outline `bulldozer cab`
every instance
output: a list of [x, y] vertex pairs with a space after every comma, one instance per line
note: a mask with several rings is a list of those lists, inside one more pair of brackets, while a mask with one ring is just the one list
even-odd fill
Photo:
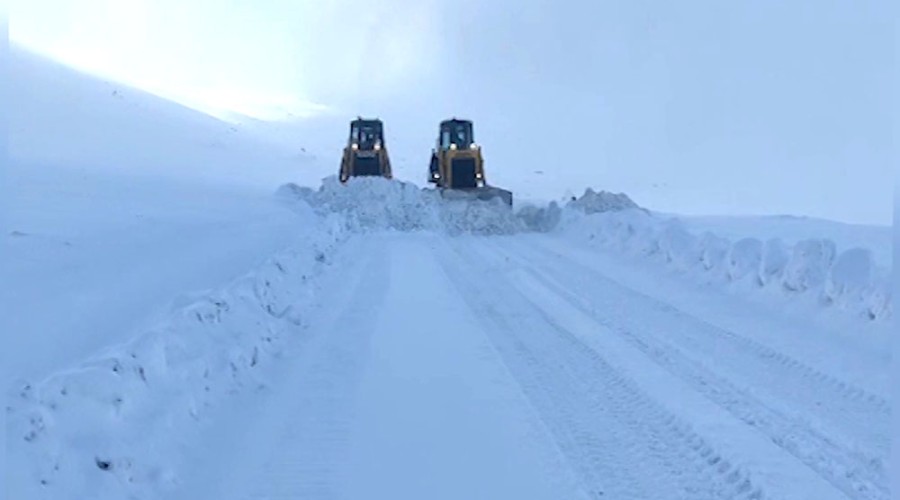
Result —
[[465, 120], [452, 119], [445, 121], [440, 124], [440, 133], [438, 141], [438, 147], [443, 150], [456, 149], [467, 149], [474, 146], [473, 126], [471, 121]]
[[367, 151], [380, 149], [384, 146], [383, 127], [381, 120], [370, 120], [358, 119], [351, 122], [349, 141], [351, 145], [355, 145], [354, 149]]
[[350, 130], [347, 144], [343, 152], [339, 174], [339, 178], [342, 183], [348, 181], [351, 177], [364, 176], [379, 176], [391, 179], [392, 175], [391, 167], [384, 139], [384, 128], [381, 120], [358, 118], [350, 122]]
[[440, 122], [439, 133], [429, 169], [429, 181], [444, 189], [470, 189], [484, 186], [483, 160], [480, 149], [474, 142], [472, 121], [454, 118]]

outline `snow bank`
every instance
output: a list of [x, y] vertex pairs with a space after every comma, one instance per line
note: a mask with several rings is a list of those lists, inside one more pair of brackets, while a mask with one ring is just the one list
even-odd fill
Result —
[[427, 230], [445, 231], [451, 234], [469, 233], [478, 234], [510, 234], [526, 230], [526, 225], [500, 200], [448, 200], [441, 197], [437, 191], [430, 189], [422, 189], [413, 184], [379, 177], [364, 177], [352, 178], [345, 184], [341, 184], [335, 176], [324, 179], [321, 187], [316, 191], [289, 183], [279, 189], [280, 196], [289, 201], [303, 201], [314, 207], [320, 214], [336, 213], [341, 215], [349, 231], [381, 230], [390, 229], [402, 231]]
[[179, 438], [208, 416], [208, 409], [227, 395], [238, 391], [258, 389], [263, 383], [259, 370], [279, 354], [287, 338], [299, 334], [306, 306], [311, 303], [315, 278], [329, 263], [328, 256], [344, 234], [339, 226], [311, 228], [304, 242], [271, 258], [267, 263], [218, 292], [185, 300], [166, 322], [76, 368], [56, 374], [38, 383], [20, 382], [6, 400], [10, 454], [18, 459], [11, 465], [10, 490], [18, 498], [165, 498], [165, 493], [173, 484], [181, 455]]
[[[871, 251], [863, 248], [852, 248], [839, 252], [835, 243], [827, 239], [806, 239], [789, 246], [776, 237], [765, 241], [755, 238], [742, 238], [735, 242], [707, 231], [699, 236], [690, 232], [680, 220], [660, 218], [639, 209], [610, 209], [608, 202], [594, 202], [580, 204], [582, 213], [571, 211], [563, 215], [558, 230], [568, 236], [587, 241], [602, 248], [634, 256], [656, 260], [678, 271], [717, 279], [751, 288], [772, 289], [787, 296], [810, 297], [818, 304], [835, 307], [870, 320], [883, 320], [893, 316], [889, 284], [889, 271], [876, 265]], [[585, 205], [607, 207], [607, 211], [600, 213], [582, 210]]]

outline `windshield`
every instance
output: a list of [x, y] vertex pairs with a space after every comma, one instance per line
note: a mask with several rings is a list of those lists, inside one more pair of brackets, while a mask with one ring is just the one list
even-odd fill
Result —
[[351, 133], [351, 140], [355, 143], [362, 149], [372, 149], [378, 143], [383, 143], [380, 124], [376, 123], [364, 123], [356, 123], [352, 126]]
[[465, 122], [449, 122], [442, 125], [441, 140], [441, 147], [445, 149], [449, 148], [453, 143], [458, 147], [463, 147], [467, 148], [473, 143], [472, 128], [471, 123]]

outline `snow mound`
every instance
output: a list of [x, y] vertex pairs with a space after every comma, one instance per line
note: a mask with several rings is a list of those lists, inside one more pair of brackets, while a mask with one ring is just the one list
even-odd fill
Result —
[[208, 410], [229, 394], [247, 390], [260, 390], [265, 385], [258, 375], [260, 368], [279, 356], [287, 339], [298, 334], [305, 317], [305, 307], [312, 303], [315, 277], [329, 264], [327, 257], [343, 236], [339, 227], [312, 228], [303, 242], [271, 258], [266, 264], [221, 290], [190, 301], [176, 308], [171, 317], [164, 323], [74, 369], [62, 372], [36, 383], [20, 382], [8, 397], [7, 423], [10, 451], [18, 459], [10, 475], [11, 489], [23, 498], [166, 498], [165, 492], [176, 484], [180, 453], [176, 430], [197, 428], [190, 426], [211, 417]]
[[836, 307], [868, 320], [892, 318], [892, 303], [889, 279], [890, 271], [876, 266], [871, 250], [860, 248], [851, 248], [839, 253], [834, 242], [827, 239], [806, 239], [789, 246], [779, 239], [763, 240], [745, 237], [735, 242], [709, 232], [698, 236], [688, 231], [680, 220], [661, 218], [642, 210], [624, 208], [591, 215], [564, 214], [558, 230], [567, 236], [588, 241], [594, 246], [636, 257], [653, 259], [679, 272], [696, 275], [706, 281], [711, 277], [725, 283], [742, 284], [744, 288], [764, 288], [779, 291], [787, 297], [809, 297], [817, 304]]
[[403, 231], [429, 230], [442, 231], [452, 234], [468, 233], [479, 234], [510, 234], [526, 230], [526, 225], [500, 200], [448, 200], [441, 197], [437, 191], [430, 189], [422, 189], [413, 184], [379, 177], [362, 177], [352, 178], [345, 184], [340, 183], [336, 176], [325, 178], [318, 190], [288, 184], [281, 187], [278, 192], [281, 197], [289, 201], [303, 200], [321, 214], [340, 214], [349, 230], [358, 231], [383, 230], [389, 229]]
[[765, 244], [763, 252], [763, 258], [758, 276], [760, 284], [764, 286], [772, 282], [776, 282], [783, 274], [785, 269], [790, 261], [790, 253], [781, 239], [777, 238], [773, 238], [768, 240]]
[[640, 208], [639, 206], [624, 193], [613, 193], [605, 191], [601, 191], [597, 192], [590, 188], [587, 188], [584, 194], [577, 199], [570, 201], [567, 205], [567, 207], [589, 214]]
[[319, 190], [293, 184], [283, 185], [278, 191], [279, 196], [290, 202], [301, 200], [313, 207], [321, 214], [329, 213], [340, 214], [351, 230], [378, 230], [391, 229], [403, 231], [426, 230], [439, 231], [455, 234], [467, 233], [485, 235], [512, 234], [522, 232], [548, 232], [557, 228], [569, 212], [576, 214], [591, 214], [640, 208], [626, 195], [588, 189], [582, 197], [569, 202], [564, 208], [554, 201], [544, 206], [530, 204], [513, 211], [500, 200], [452, 199], [443, 198], [435, 189], [423, 189], [413, 184], [379, 177], [359, 177], [350, 179], [346, 184], [341, 184], [335, 176], [324, 178]]

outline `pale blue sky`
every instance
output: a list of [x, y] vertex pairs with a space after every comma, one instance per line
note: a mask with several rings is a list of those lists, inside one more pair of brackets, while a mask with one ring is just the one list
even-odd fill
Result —
[[891, 214], [891, 113], [893, 34], [890, 0], [830, 1], [634, 1], [330, 0], [14, 0], [10, 32], [14, 40], [68, 62], [209, 110], [227, 109], [263, 117], [277, 116], [285, 109], [301, 112], [328, 109], [348, 115], [381, 114], [415, 175], [415, 158], [426, 155], [437, 120], [451, 114], [475, 118], [479, 142], [484, 144], [492, 180], [530, 197], [557, 197], [567, 189], [579, 191], [586, 186], [628, 191], [640, 202], [662, 209], [693, 213], [793, 213], [857, 222], [889, 223]]

